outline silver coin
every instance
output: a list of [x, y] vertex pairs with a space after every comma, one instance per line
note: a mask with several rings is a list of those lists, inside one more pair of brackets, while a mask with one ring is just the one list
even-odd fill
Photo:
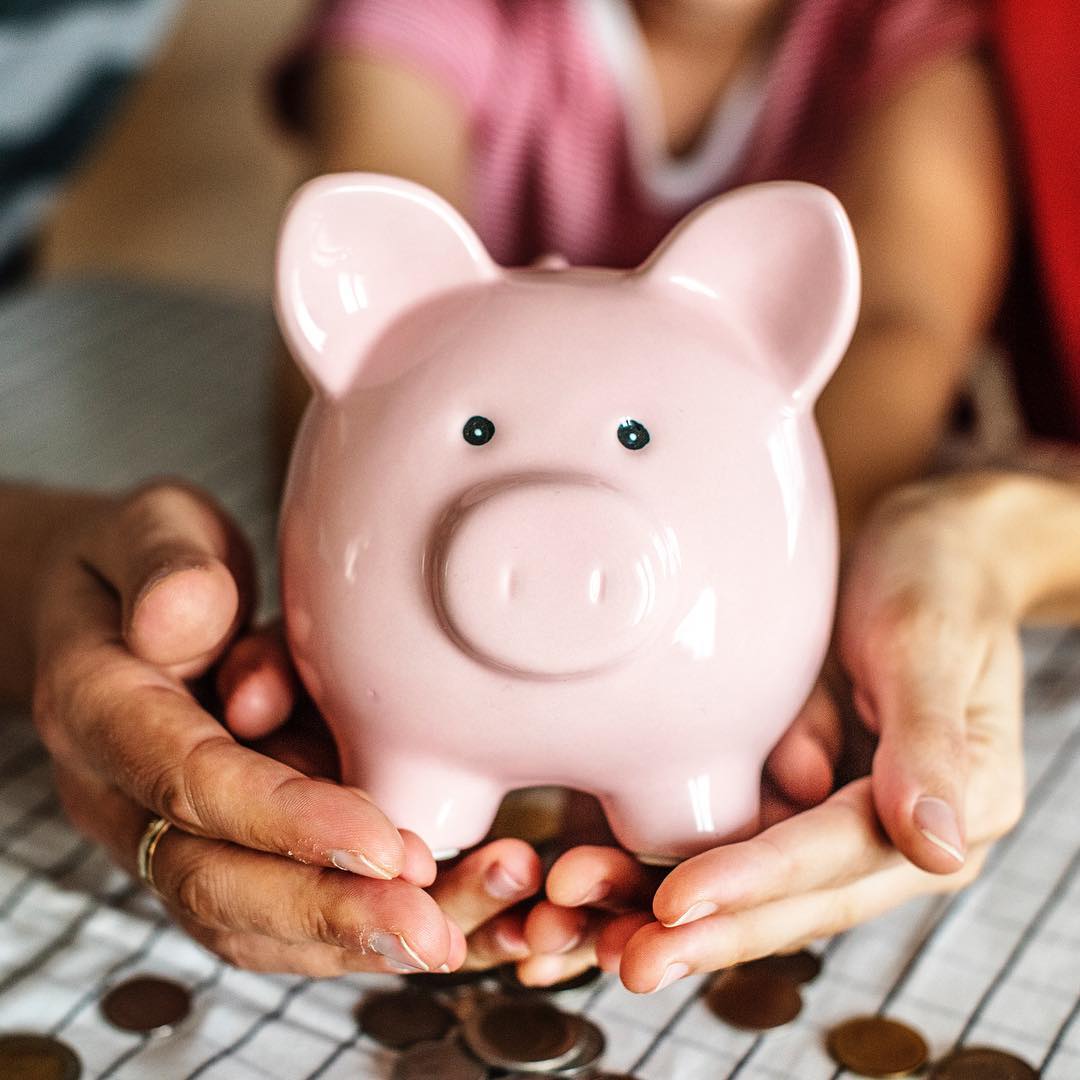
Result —
[[553, 1070], [551, 1075], [567, 1078], [595, 1078], [595, 1069], [606, 1048], [606, 1039], [600, 1028], [585, 1017], [578, 1016], [573, 1018], [577, 1029], [574, 1057], [564, 1065]]
[[0, 1076], [12, 1080], [78, 1080], [82, 1072], [81, 1061], [69, 1045], [50, 1036], [28, 1033], [13, 1033], [0, 1036]]
[[529, 1073], [551, 1072], [574, 1060], [580, 1049], [578, 1039], [582, 1031], [579, 1018], [568, 1015], [546, 1001], [522, 998], [496, 998], [477, 1009], [464, 1023], [463, 1036], [470, 1050], [490, 1066]]
[[392, 1076], [394, 1080], [485, 1080], [488, 1074], [486, 1066], [469, 1055], [454, 1037], [442, 1040], [418, 1043], [407, 1050], [397, 1059]]

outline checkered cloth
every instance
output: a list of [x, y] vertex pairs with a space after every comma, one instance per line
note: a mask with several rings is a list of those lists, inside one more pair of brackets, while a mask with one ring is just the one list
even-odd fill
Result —
[[[1077, 1080], [1080, 1065], [1080, 634], [1047, 630], [1026, 637], [1028, 807], [1021, 825], [995, 848], [982, 878], [963, 894], [913, 903], [827, 943], [825, 973], [805, 990], [805, 1009], [795, 1023], [761, 1036], [732, 1030], [712, 1018], [702, 1002], [703, 980], [687, 980], [655, 997], [634, 997], [609, 980], [581, 991], [565, 1004], [590, 1015], [609, 1037], [604, 1067], [635, 1073], [644, 1080], [824, 1080], [841, 1076], [823, 1050], [823, 1032], [853, 1014], [883, 1012], [917, 1026], [937, 1057], [957, 1043], [997, 1045], [1041, 1066], [1045, 1080]], [[47, 760], [24, 716], [0, 716], [0, 1029], [55, 1033], [77, 1049], [91, 1078], [387, 1078], [394, 1056], [358, 1033], [350, 1011], [364, 989], [394, 980], [356, 977], [327, 981], [253, 975], [227, 968], [168, 924], [159, 906], [66, 825], [50, 784]], [[180, 472], [213, 490], [252, 533], [266, 568], [272, 567], [273, 511], [266, 448], [260, 444], [268, 407], [270, 320], [261, 309], [199, 296], [106, 283], [81, 283], [28, 292], [0, 305], [0, 475], [120, 487], [155, 471]], [[194, 989], [194, 1014], [175, 1035], [157, 1040], [114, 1030], [97, 1009], [104, 987], [136, 973], [157, 973], [179, 980]]]

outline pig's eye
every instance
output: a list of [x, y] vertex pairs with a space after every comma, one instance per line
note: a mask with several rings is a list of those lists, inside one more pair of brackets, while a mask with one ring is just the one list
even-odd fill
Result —
[[636, 420], [628, 418], [621, 421], [617, 430], [617, 436], [621, 445], [630, 450], [641, 450], [650, 442], [650, 435], [645, 426]]
[[465, 440], [471, 445], [478, 446], [488, 443], [493, 437], [495, 433], [495, 424], [487, 418], [482, 416], [473, 416], [465, 423], [462, 434]]

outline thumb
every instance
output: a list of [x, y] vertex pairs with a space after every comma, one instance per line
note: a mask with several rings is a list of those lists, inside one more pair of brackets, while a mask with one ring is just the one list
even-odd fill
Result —
[[184, 668], [184, 676], [197, 674], [211, 663], [250, 611], [253, 601], [253, 571], [249, 547], [225, 513], [206, 496], [181, 484], [169, 482], [145, 487], [132, 494], [91, 538], [86, 553], [89, 564], [116, 591], [121, 605], [123, 638], [131, 651], [142, 659], [158, 665]]
[[885, 641], [878, 639], [872, 657], [854, 674], [854, 700], [865, 722], [880, 734], [871, 772], [876, 812], [895, 847], [920, 869], [941, 874], [957, 872], [967, 859], [963, 812], [967, 774], [967, 707], [976, 673], [976, 652], [956, 629], [936, 620], [921, 627], [895, 626]]

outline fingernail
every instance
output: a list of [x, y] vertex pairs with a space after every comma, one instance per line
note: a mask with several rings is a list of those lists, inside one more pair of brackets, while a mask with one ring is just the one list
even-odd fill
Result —
[[189, 555], [179, 556], [154, 568], [141, 583], [136, 593], [132, 606], [133, 612], [154, 588], [169, 577], [179, 572], [189, 570], [208, 570], [212, 564], [208, 559], [193, 553]]
[[564, 969], [564, 963], [555, 956], [538, 955], [530, 959], [524, 972], [526, 985], [532, 985], [543, 986], [553, 984], [561, 979]]
[[402, 935], [382, 931], [371, 934], [368, 947], [397, 967], [406, 969], [411, 972], [427, 972], [431, 969], [409, 945]]
[[583, 937], [583, 932], [579, 931], [570, 936], [568, 940], [560, 947], [554, 951], [556, 955], [564, 955], [571, 952], [580, 945]]
[[945, 852], [961, 864], [965, 862], [964, 843], [955, 811], [946, 801], [935, 797], [923, 796], [916, 802], [913, 812], [913, 823], [926, 839]]
[[496, 943], [503, 952], [509, 955], [518, 955], [528, 951], [524, 937], [516, 927], [502, 926], [497, 926], [494, 932], [494, 936]]
[[451, 970], [448, 964], [443, 963], [440, 967], [436, 969], [437, 972], [443, 974], [449, 974]]
[[671, 922], [665, 922], [661, 924], [668, 928], [672, 928], [684, 925], [715, 914], [718, 910], [718, 905], [709, 901], [701, 901], [694, 904], [677, 919]]
[[388, 880], [395, 878], [396, 874], [365, 856], [361, 851], [334, 850], [329, 853], [330, 860], [336, 868], [356, 874]]
[[496, 862], [489, 866], [484, 875], [484, 888], [488, 895], [497, 900], [509, 900], [521, 896], [526, 890], [526, 885], [517, 879], [500, 863]]
[[683, 978], [689, 973], [689, 966], [681, 962], [671, 964], [666, 968], [662, 977], [658, 983], [650, 993], [657, 993]]
[[585, 906], [596, 903], [608, 896], [611, 890], [611, 883], [606, 881], [602, 881], [597, 883], [577, 900], [572, 902], [570, 906]]

